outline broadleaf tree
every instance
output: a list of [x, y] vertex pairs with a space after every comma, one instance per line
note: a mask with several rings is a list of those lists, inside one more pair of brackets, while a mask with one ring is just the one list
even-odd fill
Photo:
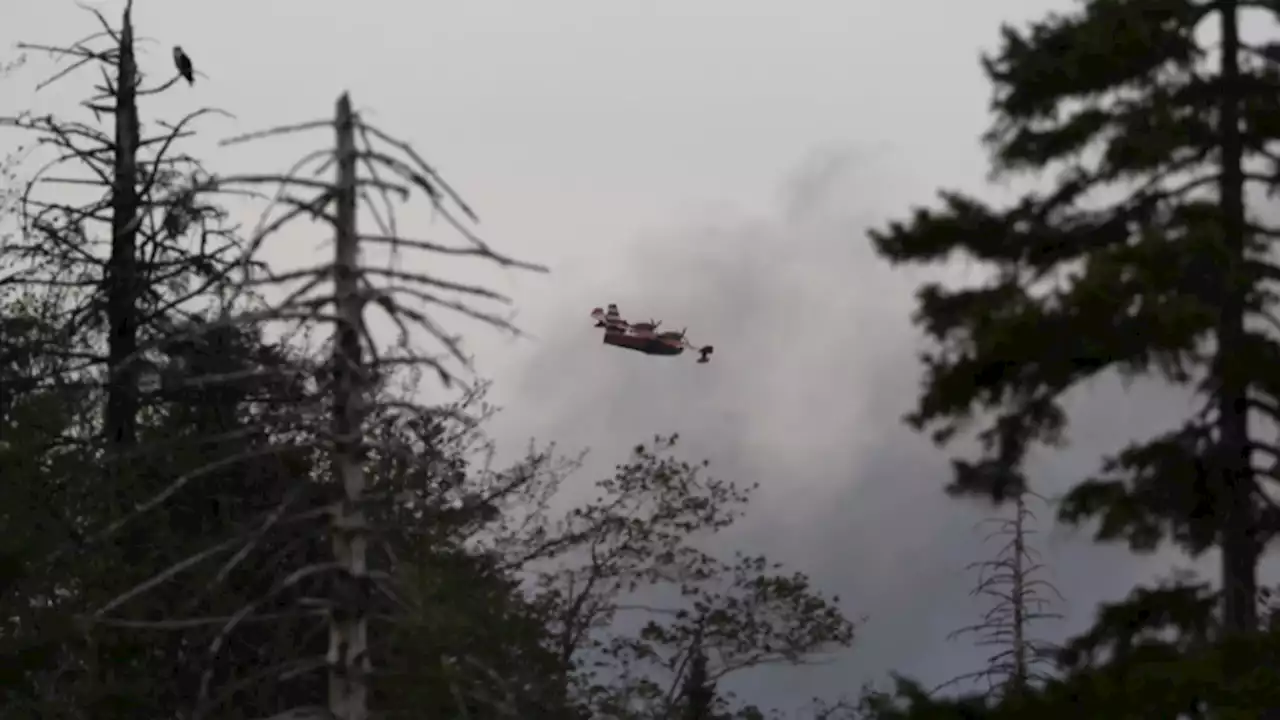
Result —
[[533, 576], [532, 600], [543, 612], [568, 690], [601, 717], [666, 718], [681, 711], [685, 684], [700, 653], [707, 683], [719, 685], [717, 710], [747, 718], [758, 712], [725, 689], [728, 676], [768, 665], [802, 665], [847, 648], [853, 641], [856, 622], [845, 615], [838, 597], [827, 596], [806, 577], [762, 556], [739, 554], [727, 558], [707, 551], [706, 542], [741, 518], [754, 488], [713, 476], [705, 463], [689, 463], [678, 458], [676, 436], [656, 436], [651, 443], [637, 445], [626, 462], [595, 484], [597, 496], [559, 513], [553, 498], [572, 463], [532, 477], [521, 497], [526, 506], [495, 521], [493, 548], [507, 558], [508, 566]]

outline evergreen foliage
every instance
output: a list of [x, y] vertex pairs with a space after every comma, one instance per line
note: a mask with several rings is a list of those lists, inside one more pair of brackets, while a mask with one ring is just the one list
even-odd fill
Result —
[[[1280, 77], [1269, 47], [1249, 47], [1240, 39], [1240, 17], [1250, 11], [1275, 16], [1273, 9], [1237, 2], [1090, 0], [1022, 28], [1003, 27], [1000, 47], [982, 63], [992, 83], [995, 123], [985, 138], [996, 176], [1035, 176], [1048, 186], [1001, 208], [960, 193], [942, 192], [942, 208], [924, 210], [871, 235], [878, 252], [894, 264], [934, 264], [960, 256], [988, 268], [984, 282], [963, 288], [932, 284], [920, 288], [917, 321], [935, 345], [924, 357], [925, 384], [910, 423], [944, 445], [975, 424], [982, 454], [957, 461], [949, 492], [1007, 501], [1026, 487], [1021, 469], [1032, 447], [1061, 445], [1069, 435], [1063, 400], [1074, 390], [1105, 374], [1155, 378], [1197, 395], [1201, 407], [1166, 434], [1123, 447], [1072, 488], [1058, 507], [1060, 520], [1092, 524], [1100, 542], [1121, 542], [1143, 554], [1170, 543], [1195, 556], [1216, 547], [1223, 559], [1220, 594], [1188, 584], [1136, 592], [1129, 602], [1103, 610], [1095, 629], [1076, 641], [1064, 658], [1063, 675], [1033, 700], [1010, 701], [1000, 711], [1045, 714], [1071, 697], [1093, 717], [1167, 717], [1212, 710], [1216, 717], [1264, 717], [1276, 700], [1251, 688], [1276, 672], [1269, 650], [1240, 655], [1225, 648], [1268, 646], [1259, 636], [1257, 560], [1277, 530], [1275, 506], [1265, 498], [1274, 448], [1264, 429], [1276, 419], [1278, 343], [1274, 328], [1276, 267], [1270, 245], [1276, 233], [1248, 203], [1274, 188], [1273, 145], [1280, 127]], [[1222, 36], [1216, 48], [1202, 44], [1198, 31], [1212, 23]]]

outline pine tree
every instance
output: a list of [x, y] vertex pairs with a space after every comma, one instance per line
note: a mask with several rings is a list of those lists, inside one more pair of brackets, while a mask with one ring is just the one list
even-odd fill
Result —
[[[918, 321], [938, 345], [926, 358], [926, 386], [910, 421], [945, 444], [974, 415], [993, 417], [981, 432], [983, 455], [974, 461], [957, 461], [954, 490], [1008, 498], [1023, 484], [1016, 468], [1034, 442], [1062, 442], [1067, 421], [1061, 402], [1069, 391], [1106, 372], [1154, 376], [1198, 392], [1204, 406], [1173, 432], [1126, 448], [1106, 461], [1100, 476], [1078, 484], [1066, 498], [1059, 515], [1072, 522], [1097, 519], [1099, 541], [1125, 540], [1134, 551], [1149, 551], [1169, 540], [1196, 555], [1216, 545], [1222, 553], [1222, 623], [1229, 634], [1256, 629], [1257, 557], [1278, 528], [1276, 510], [1262, 500], [1257, 455], [1276, 454], [1276, 448], [1249, 431], [1278, 414], [1280, 346], [1271, 328], [1277, 267], [1268, 252], [1279, 231], [1246, 212], [1246, 194], [1274, 186], [1275, 168], [1269, 152], [1280, 130], [1280, 77], [1265, 48], [1245, 46], [1238, 31], [1243, 2], [1090, 0], [1069, 14], [1053, 15], [1023, 31], [1005, 26], [999, 51], [983, 61], [994, 90], [995, 123], [987, 138], [996, 174], [1048, 174], [1054, 187], [999, 209], [957, 193], [943, 193], [943, 210], [918, 210], [910, 221], [871, 235], [880, 253], [894, 263], [934, 263], [961, 254], [995, 269], [990, 282], [958, 289], [932, 284], [920, 290]], [[1195, 32], [1212, 21], [1222, 35], [1217, 54], [1197, 40]]]

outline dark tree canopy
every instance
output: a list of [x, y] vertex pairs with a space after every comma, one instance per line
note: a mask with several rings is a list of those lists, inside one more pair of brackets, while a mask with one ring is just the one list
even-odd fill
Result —
[[[928, 264], [964, 256], [989, 268], [989, 280], [969, 288], [927, 284], [920, 290], [917, 320], [936, 346], [923, 356], [927, 379], [911, 423], [943, 442], [978, 420], [983, 451], [977, 459], [956, 461], [952, 492], [1007, 498], [1023, 484], [1022, 463], [1031, 444], [1064, 442], [1066, 423], [1062, 402], [1067, 393], [1106, 373], [1156, 377], [1200, 394], [1203, 408], [1164, 435], [1123, 448], [1067, 495], [1059, 513], [1068, 522], [1097, 521], [1097, 539], [1123, 541], [1136, 551], [1151, 551], [1167, 540], [1194, 554], [1221, 545], [1233, 627], [1251, 627], [1256, 554], [1280, 527], [1275, 509], [1255, 492], [1255, 483], [1270, 474], [1272, 440], [1249, 430], [1276, 417], [1280, 350], [1273, 327], [1276, 268], [1267, 251], [1276, 232], [1243, 202], [1275, 184], [1270, 149], [1280, 129], [1280, 74], [1262, 52], [1239, 44], [1236, 2], [1092, 0], [1069, 13], [1051, 16], [1024, 29], [1004, 27], [999, 50], [983, 60], [993, 91], [994, 126], [986, 137], [996, 173], [1040, 176], [1051, 186], [1000, 209], [961, 193], [943, 192], [941, 209], [915, 211], [912, 217], [871, 235], [878, 252], [895, 264]], [[1194, 33], [1215, 18], [1225, 38], [1221, 54], [1198, 44]]]
[[1024, 491], [1027, 454], [1036, 445], [1055, 447], [1069, 441], [1065, 399], [1105, 375], [1158, 380], [1198, 400], [1194, 408], [1159, 436], [1122, 445], [1061, 498], [1059, 519], [1092, 525], [1100, 542], [1119, 542], [1142, 554], [1170, 544], [1194, 556], [1216, 548], [1222, 557], [1221, 591], [1186, 582], [1137, 590], [1126, 601], [1101, 609], [1096, 627], [1067, 646], [1059, 677], [1038, 693], [998, 704], [986, 698], [937, 710], [921, 694], [876, 717], [998, 717], [1063, 715], [1201, 717], [1207, 712], [1266, 718], [1280, 699], [1257, 686], [1275, 681], [1274, 638], [1259, 636], [1257, 566], [1280, 527], [1277, 505], [1268, 497], [1280, 454], [1275, 438], [1280, 409], [1280, 324], [1275, 323], [1280, 270], [1271, 247], [1280, 230], [1268, 222], [1277, 175], [1276, 141], [1280, 136], [1280, 56], [1275, 45], [1251, 46], [1240, 37], [1241, 18], [1263, 15], [1274, 22], [1280, 8], [1242, 2], [1088, 0], [1022, 28], [1003, 27], [998, 49], [982, 61], [991, 84], [994, 121], [985, 138], [995, 176], [1035, 181], [1019, 200], [1000, 207], [961, 192], [943, 191], [939, 208], [923, 209], [870, 235], [878, 253], [895, 265], [935, 265], [958, 258], [984, 266], [984, 280], [967, 286], [933, 283], [919, 289], [916, 321], [933, 343], [922, 357], [925, 373], [921, 395], [907, 421], [942, 445], [973, 429], [980, 440], [978, 456], [956, 460], [948, 492], [1004, 502]]

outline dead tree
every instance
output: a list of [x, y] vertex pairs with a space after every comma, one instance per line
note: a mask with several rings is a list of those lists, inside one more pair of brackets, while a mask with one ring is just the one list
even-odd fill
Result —
[[137, 350], [138, 292], [139, 283], [137, 255], [139, 210], [137, 152], [140, 130], [137, 106], [138, 76], [130, 9], [126, 9], [121, 27], [114, 99], [115, 130], [111, 193], [110, 252], [105, 275], [109, 378], [104, 427], [109, 454], [119, 457], [137, 444], [138, 390], [134, 358]]
[[[196, 119], [219, 111], [204, 107], [171, 124], [157, 122], [160, 132], [144, 137], [137, 107], [138, 98], [167, 91], [179, 77], [147, 87], [138, 63], [129, 1], [116, 29], [98, 11], [90, 9], [103, 30], [70, 46], [22, 44], [27, 51], [48, 53], [69, 65], [39, 85], [44, 88], [80, 69], [98, 67], [102, 80], [84, 106], [99, 121], [104, 114], [113, 120], [109, 132], [91, 124], [49, 116], [0, 118], [0, 124], [34, 134], [36, 152], [53, 155], [35, 174], [19, 201], [23, 237], [4, 246], [5, 284], [53, 296], [65, 316], [66, 354], [74, 354], [81, 370], [105, 369], [106, 398], [102, 435], [112, 456], [127, 456], [135, 445], [140, 375], [145, 357], [140, 344], [152, 343], [222, 280], [236, 244], [220, 208], [194, 205], [186, 187], [203, 173], [197, 160], [178, 151], [178, 141], [191, 135]], [[108, 234], [103, 244], [94, 229], [100, 224]], [[54, 174], [72, 165], [80, 171], [70, 175]], [[81, 203], [69, 199], [82, 191], [86, 196]]]
[[347, 95], [339, 99], [335, 121], [337, 177], [334, 190], [335, 254], [332, 270], [336, 314], [333, 362], [332, 464], [335, 481], [341, 485], [344, 496], [334, 509], [330, 536], [339, 579], [349, 586], [330, 600], [335, 604], [330, 608], [329, 709], [337, 717], [346, 720], [363, 720], [367, 716], [370, 663], [368, 640], [369, 575], [368, 570], [368, 530], [362, 506], [367, 487], [362, 466], [362, 420], [369, 389], [361, 337], [366, 333], [360, 288], [359, 243], [357, 222], [358, 188], [355, 120]]
[[[58, 321], [37, 351], [59, 369], [38, 378], [42, 388], [74, 388], [84, 400], [83, 415], [101, 418], [83, 423], [88, 432], [50, 440], [57, 444], [82, 446], [101, 474], [93, 480], [74, 478], [75, 483], [98, 486], [101, 503], [91, 512], [67, 519], [68, 546], [48, 560], [54, 562], [86, 552], [85, 538], [121, 523], [144, 488], [136, 487], [139, 470], [149, 463], [138, 443], [138, 419], [145, 406], [144, 381], [152, 352], [224, 283], [237, 246], [221, 209], [194, 203], [188, 188], [203, 174], [197, 161], [178, 149], [198, 118], [217, 111], [206, 108], [190, 113], [175, 123], [144, 123], [138, 113], [138, 99], [164, 92], [176, 83], [176, 73], [166, 81], [148, 82], [138, 55], [130, 1], [115, 27], [98, 11], [90, 9], [101, 31], [70, 45], [21, 44], [28, 53], [50, 55], [64, 66], [37, 87], [43, 89], [83, 69], [98, 70], [100, 81], [83, 107], [93, 119], [22, 115], [0, 118], [0, 126], [34, 137], [33, 160], [43, 162], [16, 201], [21, 227], [20, 235], [0, 246], [0, 284], [40, 300], [43, 314]], [[106, 554], [118, 561], [119, 583], [129, 583], [128, 572], [143, 564], [133, 551], [147, 539], [115, 536]], [[118, 593], [120, 587], [104, 588], [68, 581], [78, 596]], [[98, 688], [111, 689], [110, 663], [101, 664]], [[60, 573], [50, 564], [43, 573]]]
[[[429, 367], [447, 384], [466, 384], [455, 368], [470, 368], [457, 337], [445, 333], [433, 311], [446, 309], [497, 328], [516, 330], [503, 316], [473, 306], [476, 299], [504, 302], [508, 299], [483, 287], [452, 282], [425, 272], [408, 271], [401, 255], [469, 256], [507, 267], [544, 270], [497, 253], [473, 233], [474, 214], [434, 169], [409, 146], [362, 120], [344, 94], [337, 103], [335, 119], [270, 130], [227, 140], [232, 145], [324, 128], [336, 133], [335, 147], [311, 153], [286, 174], [248, 174], [209, 178], [194, 188], [193, 195], [260, 193], [274, 186], [267, 211], [247, 240], [247, 254], [236, 279], [239, 296], [229, 299], [226, 313], [192, 332], [207, 332], [216, 327], [273, 327], [302, 344], [306, 329], [331, 328], [324, 371], [315, 377], [311, 404], [297, 409], [296, 423], [305, 429], [307, 449], [328, 450], [330, 470], [318, 478], [303, 474], [294, 479], [297, 492], [259, 520], [249, 532], [188, 559], [98, 609], [94, 620], [107, 623], [116, 609], [164, 583], [187, 567], [222, 556], [218, 579], [252, 553], [268, 530], [323, 534], [331, 545], [329, 558], [281, 568], [269, 590], [224, 619], [207, 651], [211, 658], [223, 650], [233, 629], [267, 615], [292, 612], [295, 617], [322, 617], [330, 635], [325, 657], [293, 657], [281, 666], [244, 669], [238, 682], [323, 669], [327, 672], [328, 700], [291, 709], [291, 716], [361, 720], [369, 717], [370, 649], [369, 622], [376, 595], [390, 594], [388, 573], [371, 562], [370, 547], [377, 537], [367, 518], [370, 506], [387, 500], [384, 488], [370, 487], [364, 475], [368, 454], [392, 451], [365, 434], [372, 415], [405, 403], [374, 392], [398, 373]], [[307, 219], [317, 222], [334, 238], [332, 259], [298, 268], [269, 267], [255, 261], [274, 235]], [[395, 220], [395, 206], [418, 194], [433, 210], [463, 236], [466, 245], [456, 246], [402, 236]], [[201, 682], [190, 718], [211, 718], [224, 711], [231, 693], [220, 691], [210, 673]], [[138, 510], [129, 521], [153, 511], [209, 467], [177, 478]], [[369, 309], [380, 309], [395, 337], [381, 342], [366, 316]], [[393, 262], [382, 268], [364, 258], [370, 248], [386, 248]], [[262, 452], [296, 452], [300, 441], [294, 439]], [[378, 230], [365, 230], [356, 220], [362, 206]], [[424, 339], [443, 346], [443, 355], [420, 352]], [[278, 598], [296, 590], [286, 608]], [[165, 620], [170, 625], [185, 622], [177, 617]], [[317, 176], [332, 169], [331, 181]], [[245, 459], [223, 458], [210, 465]], [[327, 518], [324, 526], [306, 521]], [[261, 300], [244, 301], [252, 293]]]
[[[104, 80], [86, 110], [113, 118], [114, 130], [52, 117], [15, 116], [0, 123], [37, 135], [37, 146], [54, 154], [19, 199], [24, 236], [4, 248], [3, 282], [43, 293], [61, 308], [58, 338], [47, 348], [66, 361], [45, 381], [105, 389], [107, 411], [97, 434], [113, 448], [108, 467], [141, 462], [133, 445], [148, 373], [165, 345], [201, 343], [230, 329], [334, 327], [328, 361], [283, 363], [273, 367], [171, 378], [176, 386], [204, 386], [241, 381], [246, 371], [299, 387], [287, 433], [276, 427], [238, 427], [221, 447], [233, 448], [237, 437], [256, 432], [268, 440], [192, 469], [162, 483], [119, 495], [103, 526], [88, 525], [62, 556], [131, 544], [121, 540], [191, 494], [191, 485], [234, 468], [280, 461], [294, 475], [270, 511], [240, 523], [232, 537], [209, 537], [204, 548], [138, 581], [129, 576], [86, 615], [87, 627], [174, 633], [171, 658], [204, 655], [205, 669], [184, 699], [182, 717], [208, 718], [245, 705], [244, 688], [329, 670], [330, 698], [313, 703], [320, 717], [365, 718], [369, 672], [368, 625], [370, 594], [385, 596], [387, 573], [370, 567], [367, 507], [385, 500], [360, 477], [362, 456], [380, 449], [361, 435], [370, 412], [394, 409], [395, 401], [374, 398], [371, 389], [398, 372], [425, 368], [454, 381], [449, 364], [468, 365], [457, 340], [436, 324], [432, 305], [511, 330], [505, 318], [472, 307], [472, 299], [504, 300], [494, 292], [391, 266], [377, 268], [361, 261], [355, 246], [388, 249], [394, 257], [420, 252], [487, 259], [508, 267], [534, 268], [494, 252], [471, 231], [474, 213], [412, 148], [360, 120], [343, 101], [337, 121], [306, 124], [258, 136], [320, 128], [337, 131], [339, 149], [316, 152], [292, 173], [213, 178], [174, 148], [207, 109], [192, 113], [155, 136], [145, 136], [133, 99], [173, 87], [179, 76], [149, 88], [133, 54], [133, 30], [128, 6], [118, 31], [95, 12], [105, 32], [68, 47], [26, 46], [71, 61], [44, 86], [79, 68], [99, 66]], [[247, 627], [310, 622], [323, 615], [330, 633], [329, 656], [312, 657], [302, 640], [281, 663], [229, 667], [233, 635]], [[336, 240], [337, 260], [279, 272], [262, 264], [259, 252], [270, 237], [308, 217], [329, 225]], [[174, 579], [204, 568], [207, 595], [256, 562], [253, 571], [272, 570], [250, 602], [211, 615], [182, 600], [192, 588]], [[417, 192], [468, 241], [464, 248], [404, 237], [396, 229], [393, 204]], [[240, 245], [215, 200], [263, 197], [262, 189], [276, 187], [272, 206], [285, 214], [264, 220]], [[363, 316], [368, 308], [383, 310], [400, 338], [383, 354]], [[332, 471], [318, 479], [298, 457], [327, 448]], [[312, 161], [340, 171], [333, 182], [299, 176]], [[295, 548], [311, 546], [319, 533], [330, 540], [330, 558], [323, 559]], [[414, 352], [425, 333], [443, 345], [445, 357]], [[361, 230], [354, 220], [362, 201], [377, 228]], [[76, 177], [54, 174], [69, 163], [83, 170]], [[202, 646], [193, 646], [192, 629], [208, 629]], [[94, 226], [109, 227], [109, 242], [98, 243]], [[267, 690], [270, 700], [296, 698]], [[90, 47], [105, 37], [109, 48]], [[211, 305], [220, 315], [208, 321]]]
[[[87, 388], [106, 398], [97, 430], [108, 488], [124, 482], [121, 469], [137, 462], [137, 419], [143, 403], [142, 381], [150, 354], [178, 327], [200, 314], [201, 307], [227, 281], [229, 269], [240, 264], [235, 235], [221, 207], [196, 203], [189, 189], [204, 173], [198, 160], [179, 151], [198, 118], [221, 111], [206, 107], [187, 114], [174, 123], [155, 122], [156, 132], [144, 134], [137, 99], [165, 92], [180, 78], [175, 74], [160, 83], [147, 84], [136, 54], [131, 0], [125, 7], [118, 29], [99, 12], [89, 8], [102, 30], [70, 46], [20, 44], [29, 53], [47, 53], [66, 65], [36, 87], [44, 89], [83, 69], [98, 69], [101, 81], [83, 107], [93, 115], [93, 122], [26, 114], [0, 118], [0, 125], [34, 138], [30, 157], [40, 163], [15, 203], [21, 226], [19, 236], [0, 245], [0, 288], [13, 288], [38, 299], [59, 318], [56, 335], [39, 350], [58, 361], [60, 372], [42, 378], [44, 385]], [[130, 503], [118, 494], [112, 500], [112, 518], [117, 521]], [[100, 128], [105, 115], [111, 128]]]
[[973, 563], [967, 569], [978, 572], [978, 582], [971, 595], [993, 601], [981, 621], [953, 632], [948, 639], [969, 635], [976, 636], [977, 646], [992, 649], [985, 668], [954, 678], [936, 689], [971, 681], [986, 681], [989, 690], [1004, 696], [1018, 695], [1029, 689], [1033, 683], [1046, 677], [1044, 668], [1054, 662], [1054, 646], [1035, 637], [1031, 627], [1038, 622], [1062, 617], [1048, 609], [1052, 602], [1047, 594], [1062, 598], [1053, 584], [1041, 576], [1044, 569], [1039, 553], [1028, 541], [1036, 532], [1028, 523], [1036, 521], [1034, 514], [1027, 504], [1027, 497], [1039, 497], [1027, 489], [1014, 496], [1012, 516], [985, 521], [982, 525], [994, 527], [985, 538], [986, 542], [999, 541], [1000, 545], [993, 558]]

